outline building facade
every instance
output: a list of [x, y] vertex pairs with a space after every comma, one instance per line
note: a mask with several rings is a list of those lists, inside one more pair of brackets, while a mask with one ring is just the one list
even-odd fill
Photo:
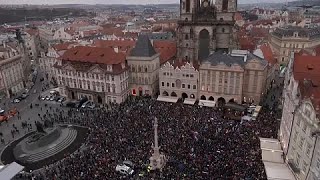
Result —
[[160, 54], [156, 52], [151, 43], [148, 37], [145, 33], [139, 36], [135, 46], [131, 51], [127, 58], [128, 65], [130, 69], [130, 82], [131, 94], [140, 96], [147, 95], [157, 95], [159, 88], [159, 78], [160, 58]]
[[234, 29], [233, 28], [235, 24], [234, 14], [237, 10], [237, 0], [218, 0], [214, 2], [209, 0], [195, 1], [189, 0], [180, 0], [180, 19], [178, 22], [178, 28], [177, 32], [178, 36], [178, 40], [177, 44], [178, 48], [178, 52], [177, 57], [188, 61], [192, 61], [196, 60], [200, 61], [209, 56], [209, 54], [219, 49], [229, 50], [237, 47], [233, 36]]
[[116, 53], [113, 49], [109, 48], [88, 47], [78, 46], [67, 50], [58, 60], [54, 66], [55, 70], [55, 75], [57, 78], [60, 93], [72, 99], [79, 99], [82, 97], [87, 97], [89, 101], [101, 104], [116, 103], [120, 103], [124, 101], [130, 93], [129, 88], [129, 70], [125, 60], [125, 54], [121, 53]]
[[283, 103], [283, 112], [280, 127], [279, 136], [284, 152], [286, 162], [289, 164], [297, 179], [305, 180], [308, 179], [319, 179], [320, 157], [319, 155], [318, 144], [320, 132], [320, 122], [318, 117], [320, 101], [320, 90], [317, 85], [319, 82], [319, 57], [315, 56], [298, 53], [291, 53], [290, 60], [287, 67], [287, 71], [285, 77], [283, 95], [284, 100]]
[[23, 69], [23, 55], [21, 55], [19, 51], [13, 47], [11, 47], [5, 43], [3, 43], [3, 44], [0, 48], [0, 96], [4, 96], [8, 98], [15, 96], [17, 93], [24, 89], [24, 85], [23, 82], [24, 78]]
[[198, 88], [199, 76], [199, 72], [192, 64], [185, 62], [180, 62], [178, 61], [172, 65], [172, 64], [168, 62], [166, 63], [160, 68], [159, 73], [159, 80], [160, 96], [167, 96], [183, 98], [198, 99]]
[[246, 102], [260, 103], [260, 99], [264, 92], [268, 75], [268, 65], [267, 61], [246, 51], [236, 50], [238, 51], [232, 51], [231, 54], [219, 53], [217, 52], [211, 55], [200, 65], [199, 70], [200, 75], [199, 84], [199, 93], [200, 99], [216, 101], [219, 103], [223, 103], [235, 101], [239, 103]]
[[301, 49], [305, 49], [314, 47], [320, 44], [320, 27], [310, 28], [306, 28], [295, 26], [289, 26], [285, 27], [278, 28], [273, 32], [271, 34], [271, 44], [273, 51], [275, 54], [279, 64], [287, 64], [289, 60], [291, 51], [299, 52]]

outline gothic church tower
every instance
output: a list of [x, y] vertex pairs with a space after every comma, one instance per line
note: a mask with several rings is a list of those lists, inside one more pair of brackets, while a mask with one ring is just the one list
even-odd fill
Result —
[[198, 61], [200, 62], [210, 54], [220, 49], [227, 51], [235, 47], [233, 35], [235, 21], [234, 19], [234, 15], [237, 10], [237, 0], [180, 0], [180, 19], [178, 22], [178, 58], [189, 61]]

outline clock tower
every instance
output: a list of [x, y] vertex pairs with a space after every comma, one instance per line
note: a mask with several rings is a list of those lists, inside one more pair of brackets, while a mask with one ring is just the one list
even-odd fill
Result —
[[189, 62], [196, 61], [200, 62], [210, 54], [220, 49], [227, 51], [236, 48], [233, 36], [235, 20], [234, 19], [234, 15], [237, 10], [237, 0], [180, 0], [180, 19], [178, 22], [178, 58], [189, 61]]

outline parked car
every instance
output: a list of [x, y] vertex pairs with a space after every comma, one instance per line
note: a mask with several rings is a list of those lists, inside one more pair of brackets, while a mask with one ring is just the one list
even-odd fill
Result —
[[120, 164], [116, 166], [116, 171], [122, 174], [123, 175], [128, 176], [133, 174], [134, 172], [134, 170], [128, 166], [124, 164]]
[[4, 109], [0, 108], [0, 114], [2, 114], [6, 111]]
[[29, 95], [30, 94], [24, 93], [22, 93], [21, 98], [26, 99]]
[[79, 101], [79, 105], [75, 107], [79, 108], [83, 105], [82, 104], [88, 101], [88, 98], [86, 97], [82, 97]]
[[21, 100], [17, 98], [13, 99], [12, 103], [19, 103]]
[[93, 109], [97, 106], [92, 102], [90, 102], [87, 106], [88, 108]]
[[86, 106], [90, 104], [89, 103], [91, 102], [88, 101], [84, 102], [81, 106], [81, 108], [85, 108], [88, 107]]
[[64, 97], [60, 97], [62, 98], [59, 98], [58, 102], [62, 103], [63, 102], [64, 102], [66, 98]]
[[45, 100], [49, 101], [50, 100], [50, 96], [46, 96]]
[[44, 101], [46, 98], [47, 97], [42, 96], [41, 99], [42, 100]]
[[55, 96], [50, 96], [50, 99], [48, 100], [53, 101], [55, 98]]

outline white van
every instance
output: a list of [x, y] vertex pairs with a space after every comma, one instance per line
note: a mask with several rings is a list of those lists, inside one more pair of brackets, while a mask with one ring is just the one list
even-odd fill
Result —
[[116, 166], [116, 171], [124, 175], [129, 176], [127, 175], [132, 175], [134, 172], [134, 170], [126, 165], [124, 164], [120, 164]]

